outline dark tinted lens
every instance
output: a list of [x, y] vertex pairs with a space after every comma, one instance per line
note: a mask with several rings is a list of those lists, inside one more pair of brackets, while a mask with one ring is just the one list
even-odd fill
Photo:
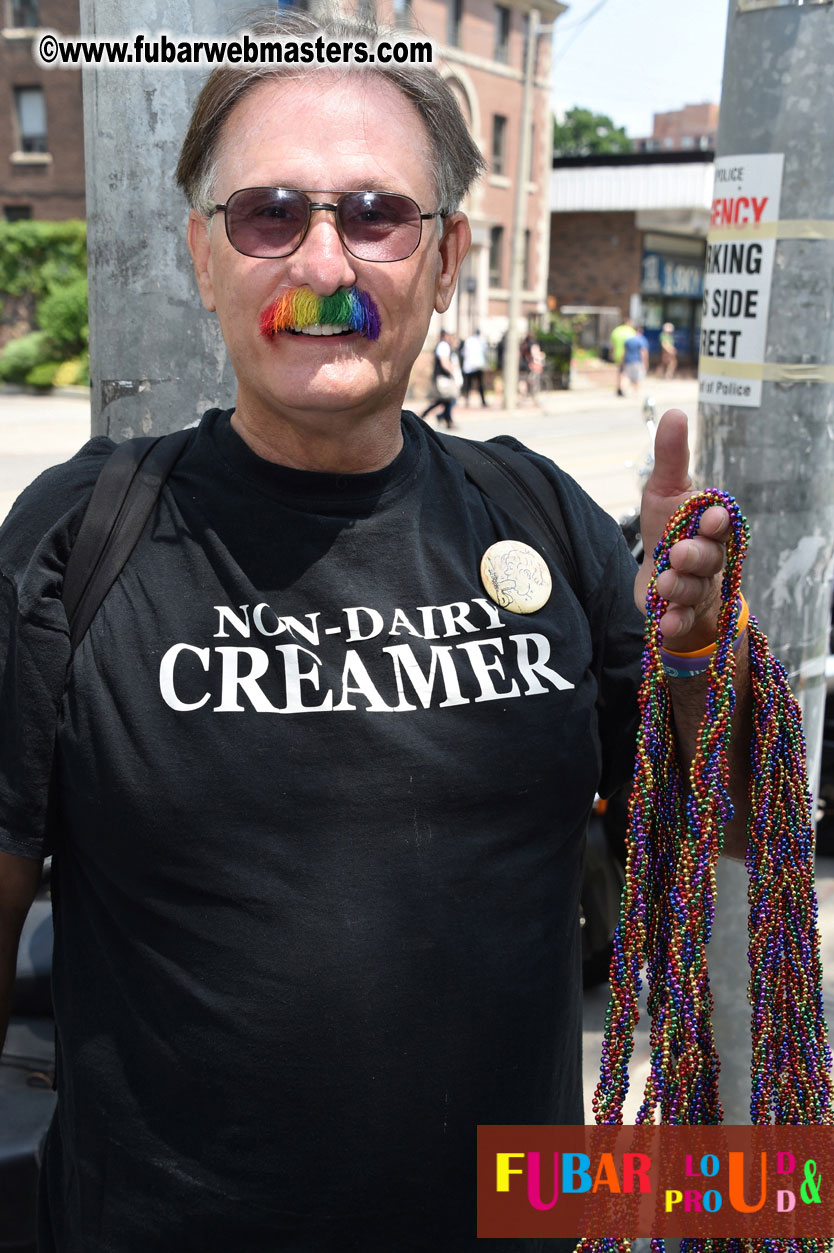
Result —
[[307, 198], [298, 191], [275, 188], [251, 188], [235, 192], [228, 200], [225, 213], [228, 238], [234, 247], [246, 255], [257, 257], [275, 257], [287, 254], [295, 248], [305, 229], [309, 211]]
[[412, 254], [420, 240], [422, 226], [419, 207], [410, 198], [392, 193], [358, 192], [343, 195], [338, 202], [338, 216], [344, 241], [352, 253], [361, 259], [387, 261], [404, 259]]

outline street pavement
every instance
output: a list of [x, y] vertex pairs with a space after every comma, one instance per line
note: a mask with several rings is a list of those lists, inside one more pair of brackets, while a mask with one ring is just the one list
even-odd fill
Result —
[[89, 394], [83, 388], [58, 394], [32, 395], [0, 388], [0, 520], [4, 519], [19, 492], [44, 470], [72, 456], [90, 436], [90, 409]]
[[[569, 473], [613, 516], [619, 518], [633, 510], [639, 500], [638, 471], [649, 453], [649, 439], [642, 413], [642, 399], [651, 395], [658, 415], [670, 407], [682, 408], [691, 418], [691, 447], [695, 447], [697, 387], [695, 380], [649, 380], [640, 399], [617, 397], [610, 387], [581, 386], [571, 390], [543, 394], [535, 405], [524, 397], [512, 413], [500, 407], [497, 397], [485, 411], [478, 400], [470, 409], [459, 403], [454, 409], [455, 432], [470, 438], [485, 439], [498, 434], [510, 433], [528, 446], [552, 458]], [[30, 395], [0, 390], [0, 520], [4, 517], [17, 495], [38, 473], [72, 455], [90, 436], [89, 396], [83, 391], [53, 395]], [[834, 858], [817, 857], [817, 884], [825, 998], [830, 1031], [834, 1025]], [[585, 992], [584, 1058], [586, 1115], [590, 1117], [590, 1102], [597, 1079], [608, 991], [606, 984]], [[626, 1107], [626, 1122], [634, 1116], [648, 1071], [648, 1028], [643, 1008], [631, 1066], [632, 1088]], [[739, 951], [739, 995], [743, 997], [746, 980], [746, 955]]]

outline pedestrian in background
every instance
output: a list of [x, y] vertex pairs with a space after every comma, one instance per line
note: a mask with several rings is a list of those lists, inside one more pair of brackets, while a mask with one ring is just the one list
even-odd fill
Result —
[[670, 379], [674, 377], [677, 365], [677, 352], [674, 340], [674, 325], [670, 322], [665, 322], [660, 335], [661, 359], [661, 371], [664, 378]]
[[459, 372], [460, 367], [456, 355], [453, 351], [449, 333], [443, 329], [440, 334], [434, 353], [433, 380], [434, 397], [432, 401], [420, 416], [425, 420], [436, 409], [440, 409], [437, 419], [438, 425], [445, 424], [448, 429], [453, 429], [452, 410], [457, 400], [460, 391]]
[[625, 321], [613, 329], [610, 336], [610, 344], [611, 358], [618, 367], [616, 392], [617, 396], [624, 396], [623, 383], [624, 352], [626, 343], [635, 333], [635, 329], [632, 325], [630, 320], [626, 319]]
[[623, 368], [624, 379], [631, 383], [632, 393], [635, 397], [639, 395], [641, 384], [647, 373], [649, 360], [649, 345], [641, 327], [624, 343]]
[[528, 334], [521, 342], [519, 349], [519, 383], [526, 395], [530, 396], [530, 377], [532, 354], [533, 338]]
[[468, 404], [470, 391], [473, 384], [477, 387], [483, 407], [487, 407], [484, 391], [483, 378], [483, 372], [487, 364], [486, 350], [487, 346], [478, 328], [464, 339], [461, 351], [462, 359], [461, 363], [463, 378], [463, 395], [464, 403]]

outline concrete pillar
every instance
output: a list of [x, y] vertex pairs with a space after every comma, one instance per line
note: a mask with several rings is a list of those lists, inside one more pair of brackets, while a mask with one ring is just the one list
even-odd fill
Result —
[[518, 327], [521, 311], [521, 293], [525, 283], [524, 264], [525, 258], [524, 237], [527, 221], [528, 184], [530, 163], [532, 108], [540, 22], [540, 12], [534, 8], [529, 13], [525, 54], [525, 72], [516, 175], [515, 179], [507, 337], [505, 344], [503, 378], [505, 407], [512, 409], [517, 405], [519, 365], [519, 332]]
[[[206, 68], [134, 65], [83, 71], [90, 294], [90, 346], [93, 432], [120, 440], [135, 435], [166, 432], [192, 423], [210, 405], [233, 405], [237, 388], [216, 320], [201, 307], [185, 242], [186, 204], [174, 181], [174, 171], [192, 105], [207, 74]], [[229, 30], [228, 9], [216, 0], [153, 0], [141, 9], [142, 28], [150, 34], [164, 30], [175, 36], [221, 35]], [[126, 0], [81, 0], [81, 25], [84, 36], [123, 38], [137, 30], [137, 8]]]
[[[834, 89], [834, 7], [781, 0], [730, 0], [717, 158], [776, 153], [784, 158], [777, 217], [738, 237], [773, 249], [772, 279], [761, 352], [732, 360], [730, 339], [720, 345], [725, 358], [716, 365], [718, 340], [702, 347], [696, 476], [700, 485], [717, 484], [736, 495], [751, 525], [751, 549], [744, 572], [745, 593], [775, 652], [787, 667], [803, 712], [813, 782], [818, 774], [824, 698], [823, 670], [828, 634], [830, 582], [834, 547], [834, 134], [830, 121]], [[717, 1003], [715, 1023], [722, 1063], [721, 1091], [728, 1123], [749, 1122], [749, 1013], [746, 1001], [746, 877], [723, 868], [719, 894], [719, 918], [709, 964]], [[718, 403], [716, 388], [734, 378], [752, 389], [753, 403]], [[737, 275], [711, 274], [708, 259], [706, 289], [740, 287], [747, 283]], [[733, 237], [723, 207], [708, 240], [719, 244]], [[738, 185], [727, 172], [714, 194], [729, 201]], [[762, 283], [757, 316], [762, 318], [767, 285]], [[725, 326], [746, 331], [743, 318]]]

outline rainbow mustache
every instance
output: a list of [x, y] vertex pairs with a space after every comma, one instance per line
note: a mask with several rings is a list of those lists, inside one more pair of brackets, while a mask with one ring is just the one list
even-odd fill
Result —
[[[300, 331], [312, 326], [333, 327], [354, 331], [371, 340], [377, 339], [380, 333], [380, 317], [376, 304], [367, 293], [354, 286], [321, 298], [307, 288], [293, 288], [288, 290], [263, 312], [260, 321], [260, 333], [268, 337], [282, 331]], [[336, 333], [327, 330], [325, 334]]]

